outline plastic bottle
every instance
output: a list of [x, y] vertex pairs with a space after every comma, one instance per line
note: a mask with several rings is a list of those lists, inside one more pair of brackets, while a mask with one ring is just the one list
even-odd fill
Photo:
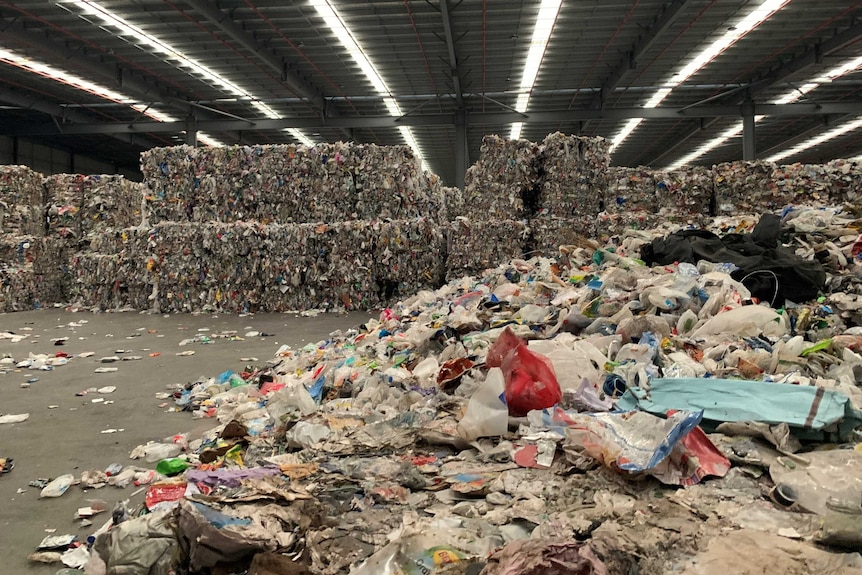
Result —
[[46, 485], [42, 490], [39, 497], [59, 497], [64, 494], [74, 481], [74, 476], [70, 474], [66, 474], [58, 477]]
[[156, 471], [161, 474], [167, 476], [172, 476], [184, 472], [190, 465], [186, 460], [179, 458], [172, 458], [170, 459], [163, 459], [157, 464]]
[[123, 467], [120, 463], [113, 463], [106, 468], [105, 473], [108, 477], [116, 476], [122, 471]]

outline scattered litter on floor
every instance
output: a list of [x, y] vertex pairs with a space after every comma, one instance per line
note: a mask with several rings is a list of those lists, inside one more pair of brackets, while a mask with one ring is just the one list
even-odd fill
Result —
[[[297, 349], [281, 345], [268, 362], [244, 356], [244, 370], [210, 374], [156, 395], [197, 419], [211, 420], [214, 428], [197, 438], [180, 433], [135, 448], [129, 455], [142, 465], [85, 473], [80, 485], [146, 489], [141, 509], [116, 508], [85, 556], [72, 541], [56, 547], [71, 564], [130, 566], [133, 546], [143, 558], [132, 573], [163, 572], [175, 564], [190, 570], [226, 569], [229, 574], [290, 560], [290, 572], [323, 574], [476, 573], [495, 574], [577, 572], [723, 573], [748, 549], [764, 569], [819, 565], [825, 573], [850, 573], [862, 563], [858, 550], [862, 485], [862, 393], [856, 383], [862, 370], [862, 297], [858, 257], [818, 259], [814, 247], [826, 235], [848, 256], [857, 237], [834, 235], [854, 222], [836, 210], [826, 228], [799, 232], [788, 217], [779, 223], [788, 267], [774, 267], [766, 282], [720, 260], [723, 248], [710, 242], [694, 260], [644, 265], [642, 249], [675, 234], [672, 227], [627, 233], [613, 245], [570, 247], [555, 258], [514, 259], [474, 277], [455, 278], [437, 291], [422, 291], [364, 323]], [[710, 228], [720, 242], [727, 231], [770, 245], [752, 217], [743, 226], [734, 217], [718, 218]], [[788, 274], [810, 273], [818, 289], [797, 302], [802, 284]], [[41, 487], [60, 496], [75, 480], [67, 475]]]

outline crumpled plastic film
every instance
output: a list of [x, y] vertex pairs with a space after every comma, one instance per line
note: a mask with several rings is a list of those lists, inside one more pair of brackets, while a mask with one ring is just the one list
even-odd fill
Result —
[[568, 135], [557, 132], [547, 136], [542, 145], [542, 178], [538, 205], [540, 213], [560, 217], [594, 216], [601, 211], [601, 206], [607, 194], [607, 174], [609, 163], [609, 142], [603, 138], [592, 138]]
[[476, 273], [493, 266], [498, 262], [522, 256], [529, 236], [529, 228], [524, 222], [509, 220], [499, 221], [487, 220], [471, 220], [460, 216], [448, 226], [447, 241], [446, 279], [449, 280]]
[[782, 193], [787, 189], [776, 185], [773, 179], [776, 167], [773, 163], [762, 161], [738, 161], [712, 165], [713, 180], [716, 208], [716, 214], [727, 214], [748, 213], [781, 208], [793, 201], [792, 197], [788, 198]]
[[524, 217], [534, 206], [525, 205], [525, 196], [534, 195], [539, 180], [540, 158], [540, 147], [535, 143], [524, 139], [510, 140], [492, 135], [484, 136], [478, 161], [466, 171], [465, 178], [464, 201], [464, 216], [473, 219], [514, 220]]
[[636, 211], [629, 212], [611, 213], [604, 212], [594, 219], [598, 237], [605, 235], [610, 236], [622, 235], [629, 230], [640, 230], [651, 229], [656, 227], [663, 222], [668, 220], [668, 217], [654, 212]]
[[658, 205], [654, 174], [653, 170], [643, 166], [635, 168], [612, 166], [608, 168], [608, 191], [604, 203], [604, 211], [611, 213], [625, 213], [633, 211], [654, 212]]
[[539, 216], [529, 220], [531, 243], [529, 247], [531, 252], [525, 255], [543, 255], [551, 257], [558, 253], [561, 246], [583, 246], [585, 241], [590, 240], [596, 237], [596, 218], [588, 217], [557, 218], [549, 216]]
[[11, 234], [41, 236], [45, 234], [44, 213], [44, 190], [42, 182], [43, 176], [26, 166], [9, 165], [0, 167], [0, 234]]
[[710, 214], [714, 196], [714, 183], [711, 169], [700, 166], [695, 166], [664, 172], [656, 172], [655, 176], [658, 200], [658, 208], [663, 211], [671, 213]]
[[377, 285], [377, 292], [382, 300], [388, 304], [396, 303], [397, 299], [410, 296], [424, 289], [434, 289], [443, 283], [445, 272], [445, 259], [443, 254], [444, 240], [440, 226], [430, 219], [424, 218], [419, 220], [379, 222], [373, 223], [371, 236], [373, 240], [374, 254], [372, 259], [374, 280]]

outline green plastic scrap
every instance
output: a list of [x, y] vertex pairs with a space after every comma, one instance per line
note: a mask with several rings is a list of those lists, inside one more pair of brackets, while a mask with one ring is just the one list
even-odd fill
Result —
[[800, 356], [805, 357], [814, 353], [827, 350], [831, 347], [832, 343], [832, 339], [826, 339], [818, 342], [812, 346], [805, 349], [800, 353]]

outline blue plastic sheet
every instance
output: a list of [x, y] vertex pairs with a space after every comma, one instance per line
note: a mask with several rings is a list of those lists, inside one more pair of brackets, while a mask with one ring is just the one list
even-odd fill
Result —
[[671, 409], [703, 412], [703, 419], [720, 422], [754, 421], [772, 424], [786, 423], [792, 427], [818, 431], [838, 423], [839, 436], [846, 438], [854, 428], [862, 423], [862, 413], [852, 407], [849, 398], [838, 392], [818, 387], [755, 381], [701, 378], [651, 379], [649, 390], [641, 388], [630, 388], [617, 403], [617, 409], [626, 410], [638, 409], [656, 414], [662, 414]]

